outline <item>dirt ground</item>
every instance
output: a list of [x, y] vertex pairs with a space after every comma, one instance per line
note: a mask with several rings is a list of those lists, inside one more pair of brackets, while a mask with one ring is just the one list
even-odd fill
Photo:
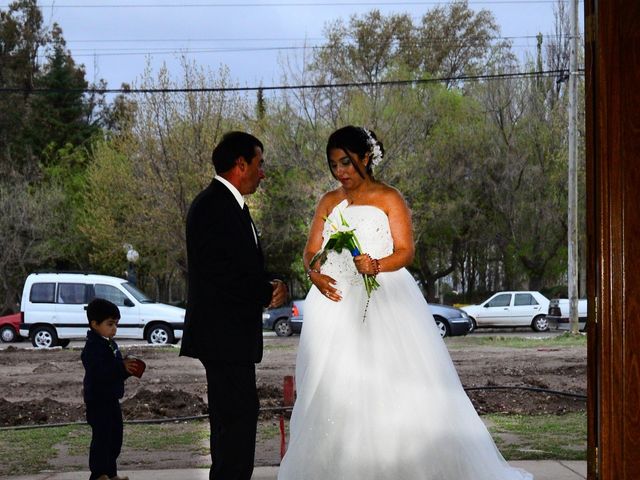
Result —
[[[84, 408], [81, 394], [83, 373], [79, 349], [30, 350], [11, 346], [0, 351], [0, 427], [19, 425], [84, 421]], [[543, 348], [507, 348], [465, 345], [463, 339], [453, 338], [446, 341], [464, 387], [519, 386], [563, 391], [586, 395], [586, 347]], [[141, 379], [132, 378], [127, 381], [125, 397], [122, 403], [125, 420], [167, 418], [202, 415], [206, 413], [206, 385], [204, 369], [197, 360], [179, 357], [177, 348], [155, 348], [144, 346], [122, 347], [126, 353], [135, 355], [147, 362], [147, 370]], [[529, 391], [482, 390], [467, 392], [479, 413], [559, 414], [586, 410], [585, 400]], [[266, 337], [264, 360], [256, 369], [262, 408], [282, 405], [284, 375], [293, 375], [298, 336], [288, 338]], [[271, 438], [259, 438], [256, 453], [256, 465], [272, 465], [278, 462], [279, 439], [272, 434]], [[192, 467], [206, 464], [206, 457], [178, 458], [158, 468]], [[262, 427], [276, 429], [279, 417], [276, 412], [263, 412], [260, 421]], [[144, 464], [144, 458], [123, 458], [122, 466]], [[64, 464], [64, 452], [60, 452], [56, 464]]]

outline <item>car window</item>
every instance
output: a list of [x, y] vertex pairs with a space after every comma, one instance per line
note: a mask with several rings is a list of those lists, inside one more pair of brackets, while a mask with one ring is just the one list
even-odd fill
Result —
[[487, 307], [505, 307], [510, 305], [511, 299], [511, 294], [502, 294], [498, 295], [488, 302]]
[[84, 304], [88, 303], [88, 285], [81, 283], [58, 283], [58, 290], [57, 303], [64, 304]]
[[101, 284], [96, 284], [94, 287], [94, 293], [96, 298], [100, 298], [105, 299], [110, 301], [118, 306], [124, 306], [125, 299], [128, 298], [124, 293], [114, 286]]
[[126, 282], [121, 285], [141, 303], [156, 303], [141, 291], [132, 284], [128, 282]]
[[31, 303], [54, 303], [55, 295], [55, 283], [34, 283], [31, 288], [30, 295], [29, 299]]
[[514, 305], [517, 306], [521, 306], [538, 305], [538, 303], [533, 296], [534, 295], [528, 294], [515, 294]]

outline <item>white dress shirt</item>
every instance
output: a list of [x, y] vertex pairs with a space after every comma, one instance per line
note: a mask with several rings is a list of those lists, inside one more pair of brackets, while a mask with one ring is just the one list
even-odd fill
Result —
[[[227, 187], [234, 196], [238, 203], [241, 209], [243, 209], [245, 204], [244, 198], [234, 185], [224, 178], [218, 175], [213, 178], [219, 181]], [[257, 238], [257, 233], [253, 224], [251, 224], [255, 242], [258, 243]]]

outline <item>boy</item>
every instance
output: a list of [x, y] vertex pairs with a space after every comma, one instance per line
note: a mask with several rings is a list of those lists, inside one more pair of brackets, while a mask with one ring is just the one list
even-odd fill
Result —
[[92, 429], [92, 438], [90, 447], [89, 462], [91, 473], [90, 480], [128, 480], [128, 477], [118, 477], [116, 461], [121, 449], [123, 434], [123, 423], [119, 399], [124, 395], [124, 381], [135, 371], [134, 360], [123, 359], [114, 338], [121, 313], [116, 305], [104, 299], [96, 298], [87, 305], [87, 316], [90, 328], [87, 334], [86, 343], [81, 355], [82, 362], [85, 369], [83, 396], [86, 406], [87, 421]]

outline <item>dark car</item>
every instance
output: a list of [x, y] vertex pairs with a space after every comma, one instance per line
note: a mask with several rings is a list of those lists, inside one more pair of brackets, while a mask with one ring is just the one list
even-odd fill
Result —
[[272, 330], [279, 336], [291, 336], [293, 332], [289, 323], [289, 321], [291, 314], [291, 305], [269, 309], [265, 309], [262, 316], [263, 329]]
[[304, 300], [294, 300], [290, 305], [271, 309], [264, 310], [262, 317], [263, 329], [272, 330], [279, 336], [290, 336], [294, 333], [300, 333], [302, 326], [302, 313]]
[[20, 337], [19, 333], [20, 325], [22, 321], [22, 313], [13, 314], [0, 317], [0, 340], [7, 343], [17, 341]]
[[[278, 336], [288, 336], [294, 333], [300, 333], [303, 324], [304, 308], [304, 300], [295, 300], [290, 307], [268, 310], [263, 315], [263, 327], [274, 330]], [[469, 316], [465, 312], [460, 309], [450, 306], [438, 304], [428, 304], [433, 315], [436, 324], [440, 332], [441, 337], [465, 335], [472, 330], [472, 322]]]
[[471, 331], [473, 325], [471, 320], [467, 313], [460, 309], [451, 306], [438, 304], [429, 304], [430, 309], [440, 332], [441, 337], [465, 335]]
[[305, 300], [295, 300], [292, 304], [290, 322], [291, 327], [293, 332], [299, 334], [302, 330], [304, 306]]

